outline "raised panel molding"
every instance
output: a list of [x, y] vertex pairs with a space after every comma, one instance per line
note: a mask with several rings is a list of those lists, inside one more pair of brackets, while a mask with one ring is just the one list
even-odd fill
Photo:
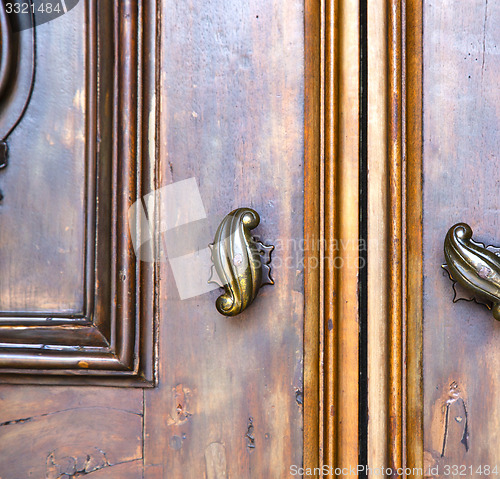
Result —
[[62, 311], [51, 314], [0, 311], [0, 383], [116, 385], [142, 387], [152, 387], [155, 381], [155, 284], [156, 268], [154, 263], [139, 261], [134, 252], [128, 226], [128, 208], [138, 199], [155, 189], [157, 86], [157, 13], [155, 0], [123, 0], [112, 2], [105, 0], [85, 1], [87, 42], [86, 73], [86, 128], [85, 135], [87, 176], [86, 180], [84, 306], [82, 313], [69, 314]]

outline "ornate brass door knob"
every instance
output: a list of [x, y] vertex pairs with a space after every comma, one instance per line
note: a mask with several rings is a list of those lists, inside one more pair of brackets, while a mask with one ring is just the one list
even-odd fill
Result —
[[224, 288], [226, 292], [216, 299], [216, 309], [225, 316], [234, 316], [240, 313], [250, 305], [255, 298], [261, 286], [267, 284], [275, 284], [270, 275], [271, 252], [275, 247], [266, 245], [254, 239], [249, 232], [260, 224], [260, 218], [257, 212], [249, 208], [238, 208], [227, 215], [222, 221], [217, 230], [213, 244], [209, 245], [212, 251], [212, 272], [209, 282], [215, 283]]
[[[443, 266], [448, 272], [450, 277], [455, 283], [455, 301], [460, 299], [473, 300], [488, 307], [493, 313], [495, 319], [500, 320], [500, 248], [485, 245], [472, 240], [472, 230], [470, 226], [464, 223], [459, 223], [450, 228], [446, 236], [444, 244], [444, 251], [446, 262]], [[459, 292], [460, 287], [465, 289]]]

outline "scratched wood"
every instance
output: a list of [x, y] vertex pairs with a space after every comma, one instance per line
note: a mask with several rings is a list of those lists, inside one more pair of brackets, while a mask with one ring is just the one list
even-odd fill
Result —
[[[70, 13], [37, 28], [37, 65], [36, 80], [30, 105], [23, 120], [9, 138], [10, 163], [0, 176], [0, 186], [4, 198], [0, 205], [1, 241], [0, 263], [3, 271], [0, 280], [0, 309], [16, 311], [43, 311], [76, 312], [81, 310], [83, 298], [83, 245], [85, 226], [84, 222], [86, 117], [85, 102], [85, 68], [86, 38], [85, 3], [81, 2]], [[67, 479], [90, 473], [96, 477], [138, 479], [142, 476], [143, 391], [105, 388], [8, 386], [3, 383], [0, 387], [0, 478], [17, 479], [30, 477]]]
[[0, 423], [15, 422], [24, 419], [45, 414], [53, 414], [64, 409], [76, 410], [80, 408], [117, 410], [126, 411], [136, 414], [142, 413], [142, 392], [138, 390], [132, 390], [125, 394], [123, 390], [116, 388], [96, 388], [60, 387], [12, 386], [1, 385], [0, 390], [0, 399], [1, 403], [0, 414]]
[[[439, 475], [443, 474], [443, 465], [464, 465], [473, 467], [498, 465], [500, 450], [498, 435], [500, 428], [500, 384], [498, 380], [500, 323], [494, 320], [490, 312], [480, 306], [461, 301], [453, 305], [451, 283], [440, 268], [443, 258], [443, 241], [448, 228], [454, 224], [463, 221], [471, 224], [477, 240], [490, 244], [498, 244], [500, 240], [499, 187], [498, 157], [500, 149], [500, 92], [498, 85], [500, 70], [500, 3], [484, 0], [442, 0], [425, 2], [424, 9], [424, 333], [424, 439], [426, 463], [440, 466]], [[467, 477], [481, 477], [479, 473], [467, 470]]]
[[159, 388], [146, 392], [145, 443], [146, 478], [158, 477], [158, 468], [148, 468], [161, 463], [164, 477], [200, 478], [224, 478], [286, 477], [292, 464], [302, 464], [302, 371], [303, 287], [300, 240], [303, 236], [303, 1], [259, 0], [253, 2], [208, 0], [180, 2], [168, 0], [163, 5], [160, 153], [162, 160], [160, 185], [195, 177], [208, 218], [189, 228], [190, 241], [174, 245], [171, 255], [185, 255], [197, 250], [203, 251], [212, 240], [217, 222], [236, 207], [249, 206], [260, 212], [261, 224], [255, 231], [267, 242], [275, 245], [273, 273], [276, 285], [264, 287], [251, 307], [238, 317], [226, 319], [216, 311], [214, 303], [220, 290], [181, 300], [178, 293], [184, 276], [174, 275], [168, 262], [161, 264]]
[[[111, 388], [99, 389], [63, 388], [48, 388], [17, 386], [1, 386], [0, 391], [0, 478], [5, 479], [18, 479], [22, 477], [37, 477], [50, 479], [76, 477], [77, 473], [87, 472], [99, 477], [98, 471], [104, 469], [102, 477], [121, 477], [140, 478], [142, 473], [142, 391], [137, 390], [127, 391]], [[139, 470], [134, 461], [140, 464], [141, 473], [131, 474]]]
[[[250, 309], [237, 318], [224, 318], [214, 309], [217, 290], [181, 301], [178, 280], [167, 260], [160, 265], [158, 389], [147, 391], [92, 387], [0, 385], [0, 479], [18, 479], [27, 477], [68, 479], [85, 475], [107, 478], [222, 478], [287, 477], [291, 465], [302, 465], [303, 450], [303, 250], [304, 34], [303, 1], [261, 0], [254, 2], [209, 0], [184, 2], [159, 1], [162, 7], [160, 108], [160, 186], [191, 178], [196, 180], [207, 217], [191, 230], [187, 224], [181, 244], [165, 240], [167, 256], [206, 249], [221, 218], [237, 206], [251, 206], [259, 212], [263, 221], [255, 233], [275, 247], [273, 273], [276, 285], [265, 287]], [[82, 302], [83, 248], [83, 152], [85, 143], [84, 85], [83, 1], [68, 15], [39, 28], [37, 87], [22, 127], [11, 139], [11, 163], [0, 177], [4, 198], [2, 214], [12, 219], [20, 208], [37, 213], [36, 220], [23, 216], [14, 230], [2, 227], [3, 262], [16, 271], [0, 277], [3, 307], [14, 310], [80, 310]], [[8, 250], [18, 246], [22, 237], [27, 250], [44, 240], [42, 251], [32, 258], [28, 253], [8, 257]], [[55, 169], [56, 158], [72, 159], [73, 171]], [[67, 212], [78, 227], [66, 229]], [[109, 138], [101, 138], [101, 149], [110, 144]], [[62, 90], [59, 98], [52, 97], [55, 88]], [[70, 48], [69, 59], [61, 50]], [[145, 5], [132, 0], [126, 5]]]

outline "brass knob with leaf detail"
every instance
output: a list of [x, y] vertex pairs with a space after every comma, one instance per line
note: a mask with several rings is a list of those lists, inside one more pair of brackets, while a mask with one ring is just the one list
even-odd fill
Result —
[[270, 274], [271, 253], [274, 247], [265, 245], [252, 237], [250, 231], [258, 226], [260, 222], [260, 218], [257, 212], [250, 208], [238, 208], [231, 212], [223, 219], [216, 232], [213, 244], [209, 245], [212, 251], [212, 272], [209, 282], [215, 283], [224, 288], [225, 292], [216, 301], [216, 309], [225, 316], [234, 316], [245, 310], [255, 299], [261, 286], [267, 284], [275, 284]]
[[460, 223], [451, 227], [446, 236], [444, 244], [444, 253], [447, 264], [442, 266], [447, 270], [451, 280], [454, 281], [455, 296], [454, 301], [461, 299], [472, 301], [482, 304], [491, 309], [495, 319], [500, 320], [500, 248], [492, 246], [487, 246], [472, 239], [473, 232], [470, 226], [464, 223]]

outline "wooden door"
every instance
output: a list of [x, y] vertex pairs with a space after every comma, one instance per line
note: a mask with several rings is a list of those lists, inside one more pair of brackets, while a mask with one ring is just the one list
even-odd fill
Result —
[[[500, 330], [500, 325], [487, 308], [469, 300], [473, 297], [491, 307], [492, 303], [455, 285], [456, 296], [448, 278], [434, 267], [443, 257], [440, 247], [449, 228], [458, 223], [467, 223], [473, 229], [473, 239], [484, 244], [498, 246], [499, 219], [498, 215], [499, 193], [498, 154], [500, 145], [499, 84], [500, 62], [496, 52], [500, 34], [500, 5], [496, 2], [470, 2], [466, 4], [451, 2], [441, 5], [438, 11], [429, 5], [424, 10], [424, 135], [424, 215], [423, 219], [424, 291], [424, 444], [426, 464], [433, 467], [435, 477], [443, 477], [447, 472], [466, 471], [468, 477], [495, 476], [498, 471], [499, 446], [494, 439], [498, 433], [498, 396], [500, 389], [498, 378], [498, 349], [495, 343]], [[481, 279], [481, 266], [472, 275]]]
[[[499, 8], [494, 1], [406, 0], [136, 1], [51, 1], [2, 2], [0, 10], [0, 469], [1, 479], [94, 477], [135, 478], [416, 477], [496, 476], [497, 432], [496, 321], [487, 307], [496, 305], [495, 296], [476, 298], [486, 305], [454, 300], [454, 289], [463, 296], [443, 269], [445, 235], [458, 221], [470, 224], [476, 241], [500, 247], [496, 226], [498, 125], [497, 50]], [[260, 225], [251, 232], [273, 249], [271, 266], [274, 285], [262, 287], [252, 304], [236, 317], [221, 316], [214, 305], [222, 290], [208, 285], [212, 242], [219, 223], [228, 213], [245, 206], [260, 214]], [[496, 257], [486, 255], [490, 262], [472, 273], [481, 286], [495, 273]]]
[[[497, 245], [498, 179], [496, 160], [498, 148], [498, 59], [499, 11], [496, 2], [425, 1], [373, 2], [368, 5], [369, 79], [368, 117], [369, 169], [369, 202], [371, 214], [368, 219], [369, 256], [368, 293], [368, 400], [369, 404], [368, 461], [373, 473], [397, 474], [399, 467], [407, 477], [493, 477], [497, 472], [498, 445], [495, 440], [498, 428], [496, 417], [499, 385], [495, 367], [498, 356], [495, 346], [498, 324], [488, 306], [494, 310], [495, 299], [464, 288], [464, 272], [470, 274], [470, 286], [492, 273], [489, 266], [477, 263], [459, 271], [458, 256], [450, 255], [450, 240], [470, 245], [467, 226], [451, 227], [461, 222], [471, 226], [475, 242]], [[446, 262], [452, 274], [453, 283], [442, 267]], [[462, 265], [466, 265], [466, 249], [461, 249]]]
[[[298, 1], [249, 2], [108, 1], [2, 2], [0, 73], [6, 71], [7, 83], [1, 94], [2, 150], [7, 161], [1, 173], [0, 334], [0, 475], [1, 479], [97, 477], [113, 478], [284, 477], [292, 465], [301, 466], [303, 454], [304, 206], [304, 2]], [[250, 308], [235, 318], [223, 317], [214, 306], [221, 290], [206, 287], [210, 271], [202, 269], [219, 223], [230, 211], [248, 206], [260, 213], [261, 225], [253, 232], [274, 248], [272, 268], [273, 286], [264, 286]]]

